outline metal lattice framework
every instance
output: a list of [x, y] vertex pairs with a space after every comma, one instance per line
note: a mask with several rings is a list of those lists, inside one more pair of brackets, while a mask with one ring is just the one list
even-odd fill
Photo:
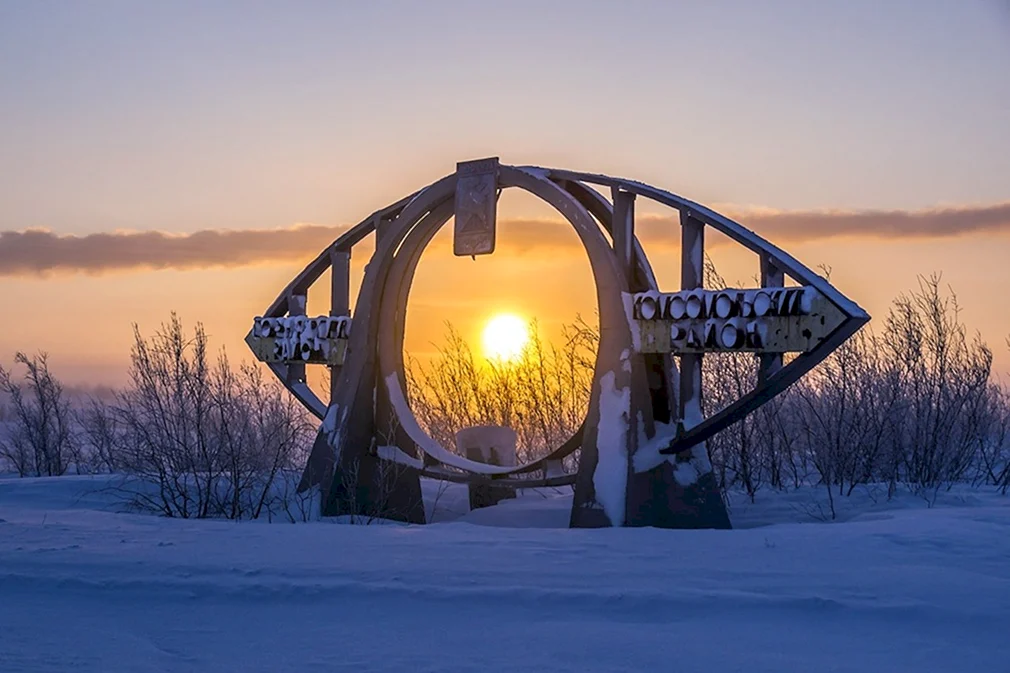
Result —
[[[507, 166], [490, 159], [461, 163], [452, 174], [372, 214], [337, 239], [293, 279], [256, 322], [246, 341], [304, 406], [323, 421], [300, 486], [322, 486], [325, 514], [340, 514], [374, 505], [380, 494], [390, 517], [423, 523], [419, 476], [516, 488], [575, 484], [572, 526], [651, 525], [674, 527], [726, 527], [730, 526], [707, 459], [705, 441], [786, 389], [859, 329], [870, 317], [822, 278], [788, 254], [732, 220], [682, 197], [633, 180], [557, 169]], [[496, 195], [508, 188], [523, 189], [553, 206], [574, 228], [588, 256], [597, 291], [600, 337], [588, 414], [581, 428], [566, 442], [535, 461], [505, 468], [465, 458], [436, 442], [415, 419], [406, 396], [403, 344], [408, 295], [421, 254], [438, 231], [455, 215], [455, 253], [462, 255], [490, 254], [494, 250]], [[663, 294], [635, 232], [635, 199], [649, 199], [679, 211], [682, 234], [681, 290]], [[714, 415], [703, 419], [701, 374], [705, 352], [756, 352], [760, 360], [757, 387]], [[760, 259], [761, 289], [712, 291], [703, 289], [704, 233], [709, 226], [755, 253]], [[352, 319], [349, 301], [350, 261], [353, 247], [374, 231], [377, 245], [364, 273]], [[330, 315], [311, 319], [305, 315], [307, 292], [328, 270], [332, 270]], [[305, 383], [305, 366], [316, 363], [332, 367], [330, 399], [326, 404]], [[563, 473], [562, 460], [579, 451], [578, 474]], [[786, 350], [800, 353], [784, 366], [782, 355]], [[395, 438], [380, 446], [376, 437]], [[787, 276], [799, 285], [786, 287]]]

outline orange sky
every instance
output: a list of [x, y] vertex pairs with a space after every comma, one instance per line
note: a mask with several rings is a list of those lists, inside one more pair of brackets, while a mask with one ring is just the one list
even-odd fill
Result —
[[[124, 380], [133, 322], [149, 333], [174, 310], [189, 324], [203, 321], [215, 345], [225, 347], [233, 360], [249, 357], [242, 338], [251, 323], [303, 264], [290, 261], [224, 268], [189, 270], [123, 271], [94, 274], [53, 272], [43, 277], [7, 278], [0, 306], [7, 315], [31, 315], [30, 319], [11, 320], [0, 334], [0, 352], [10, 357], [16, 349], [49, 350], [57, 371], [73, 384], [118, 384]], [[406, 349], [422, 357], [433, 351], [432, 343], [442, 339], [445, 321], [451, 321], [476, 347], [483, 324], [495, 313], [512, 312], [538, 321], [547, 338], [557, 338], [562, 324], [572, 322], [578, 313], [592, 319], [596, 301], [588, 262], [572, 229], [531, 197], [512, 191], [501, 198], [498, 253], [473, 260], [451, 255], [451, 222], [424, 252], [409, 302]], [[958, 294], [966, 324], [981, 331], [995, 351], [997, 372], [1010, 371], [1010, 357], [1002, 340], [1010, 331], [1010, 313], [1000, 288], [1010, 288], [1010, 265], [1006, 264], [1007, 235], [989, 233], [940, 239], [916, 238], [882, 241], [859, 236], [782, 244], [783, 248], [814, 269], [822, 263], [832, 268], [832, 282], [871, 313], [879, 330], [892, 297], [915, 286], [917, 275], [939, 270]], [[738, 246], [721, 244], [717, 235], [709, 235], [709, 253], [728, 282], [751, 285], [757, 272], [756, 256]], [[678, 290], [679, 255], [674, 239], [653, 235], [642, 240], [664, 290]], [[324, 281], [321, 291], [309, 292], [309, 314], [325, 314], [329, 300]], [[351, 270], [355, 285], [361, 273], [372, 242], [366, 239], [357, 249]], [[544, 234], [536, 238], [509, 217], [540, 218]], [[306, 250], [305, 262], [317, 252]], [[550, 242], [537, 247], [538, 239]]]
[[[1010, 332], [1010, 198], [1010, 16], [1003, 2], [689, 3], [645, 0], [602, 11], [581, 1], [484, 3], [442, 0], [438, 2], [301, 3], [297, 12], [277, 3], [0, 3], [0, 311], [0, 362], [9, 363], [16, 349], [49, 351], [58, 373], [74, 384], [115, 384], [124, 380], [133, 322], [149, 333], [175, 309], [187, 323], [203, 322], [215, 343], [240, 359], [249, 323], [340, 228], [454, 170], [456, 161], [496, 155], [506, 164], [531, 164], [600, 172], [649, 182], [734, 216], [813, 268], [829, 264], [835, 284], [882, 323], [892, 297], [916, 286], [916, 275], [940, 271], [960, 296], [965, 323], [980, 330], [995, 352], [997, 372], [1010, 373], [1006, 337]], [[537, 224], [558, 216], [526, 197], [508, 194], [502, 199], [500, 253], [476, 260], [451, 258], [445, 245], [435, 246], [423, 258], [411, 299], [406, 346], [424, 354], [450, 319], [474, 342], [487, 316], [505, 310], [537, 318], [549, 338], [578, 313], [593, 314], [593, 292], [587, 262], [566, 226]], [[664, 290], [678, 290], [675, 246], [659, 219], [642, 218], [640, 230]], [[727, 280], [747, 282], [758, 270], [754, 257], [725, 245], [710, 250]], [[323, 312], [326, 302], [310, 298], [310, 311]]]

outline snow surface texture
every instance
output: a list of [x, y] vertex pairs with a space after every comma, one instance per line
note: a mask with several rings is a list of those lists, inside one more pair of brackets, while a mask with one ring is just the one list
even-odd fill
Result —
[[[566, 525], [571, 492], [535, 493], [463, 516], [454, 523], [420, 526], [269, 525], [168, 519], [109, 511], [108, 479], [67, 477], [52, 479], [0, 479], [0, 671], [139, 671], [705, 671], [1002, 672], [1010, 668], [1010, 499], [985, 492], [946, 493], [932, 509], [908, 494], [891, 503], [870, 492], [837, 500], [844, 524], [786, 523], [813, 520], [822, 510], [816, 489], [785, 495], [759, 493], [757, 506], [733, 502], [734, 531], [672, 531], [649, 529], [570, 530], [491, 527], [501, 525], [558, 527]], [[466, 489], [453, 487], [442, 494], [445, 515], [465, 504]]]

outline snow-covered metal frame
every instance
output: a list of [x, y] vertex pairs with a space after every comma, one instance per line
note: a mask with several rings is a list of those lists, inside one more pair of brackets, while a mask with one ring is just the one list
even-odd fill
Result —
[[[495, 158], [459, 164], [456, 172], [374, 213], [341, 236], [296, 276], [258, 320], [246, 340], [298, 399], [322, 421], [300, 488], [322, 487], [324, 514], [373, 512], [381, 503], [386, 517], [424, 523], [419, 477], [426, 476], [463, 482], [494, 480], [495, 485], [521, 487], [575, 485], [572, 527], [647, 525], [670, 527], [730, 527], [708, 458], [705, 441], [789, 387], [870, 319], [863, 310], [799, 261], [739, 224], [699, 204], [639, 182], [601, 175], [538, 167], [502, 165]], [[596, 284], [601, 334], [586, 420], [570, 439], [540, 459], [510, 468], [470, 460], [438, 444], [417, 421], [407, 400], [403, 342], [408, 297], [415, 271], [425, 247], [461, 206], [477, 224], [457, 227], [456, 236], [471, 236], [454, 247], [457, 254], [488, 254], [494, 250], [494, 191], [521, 188], [551, 205], [571, 224], [585, 248]], [[324, 344], [304, 338], [299, 357], [263, 357], [266, 347], [259, 342], [271, 320], [285, 317], [304, 325], [307, 292], [328, 270], [332, 270], [330, 317], [342, 319], [340, 354], [325, 361], [332, 370], [329, 404], [323, 402], [305, 383], [305, 364]], [[635, 231], [635, 202], [640, 196], [673, 208], [680, 212], [682, 236], [681, 293], [663, 295]], [[701, 376], [704, 352], [735, 349], [756, 352], [760, 360], [758, 383], [752, 391], [708, 418], [703, 418]], [[763, 290], [741, 290], [719, 296], [703, 291], [705, 227], [715, 229], [760, 256]], [[352, 248], [375, 232], [375, 251], [365, 269], [351, 323], [349, 274]], [[768, 340], [764, 315], [773, 315], [786, 335]], [[490, 211], [478, 199], [460, 198], [457, 185], [492, 198]], [[564, 458], [579, 452], [576, 474], [559, 471]], [[782, 290], [786, 275], [801, 286], [798, 290]], [[783, 367], [782, 351], [801, 351]], [[662, 304], [661, 327], [648, 323]], [[298, 348], [290, 345], [273, 351], [294, 354]], [[679, 306], [694, 301], [688, 315]], [[693, 324], [711, 316], [708, 327]], [[691, 330], [710, 335], [698, 341]], [[329, 325], [324, 316], [311, 324]], [[643, 301], [653, 308], [643, 314]]]

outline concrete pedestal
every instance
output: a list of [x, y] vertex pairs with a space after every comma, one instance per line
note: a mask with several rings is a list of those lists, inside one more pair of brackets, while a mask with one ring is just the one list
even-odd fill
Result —
[[[517, 436], [511, 428], [500, 426], [476, 426], [460, 430], [456, 436], [456, 444], [457, 452], [471, 460], [499, 466], [512, 467], [517, 464], [516, 450]], [[495, 477], [489, 477], [469, 484], [469, 502], [471, 510], [496, 505], [502, 500], [516, 497], [515, 488], [494, 485]]]

